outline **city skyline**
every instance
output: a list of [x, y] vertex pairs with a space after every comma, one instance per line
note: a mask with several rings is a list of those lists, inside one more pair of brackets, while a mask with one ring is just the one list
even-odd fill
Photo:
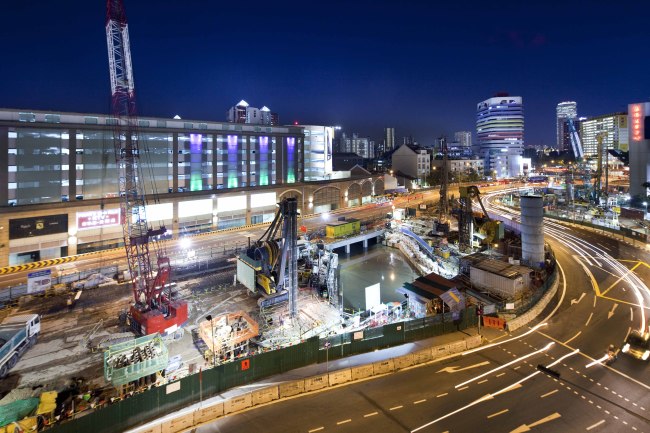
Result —
[[[555, 3], [533, 6], [510, 2], [497, 12], [482, 3], [471, 2], [435, 7], [417, 2], [400, 3], [400, 9], [387, 2], [328, 3], [328, 9], [320, 5], [285, 2], [271, 6], [260, 3], [207, 5], [191, 0], [180, 5], [172, 2], [137, 2], [127, 4], [138, 106], [142, 115], [217, 121], [226, 121], [226, 111], [242, 98], [260, 106], [262, 102], [279, 114], [280, 124], [290, 123], [333, 125], [382, 141], [384, 127], [394, 127], [397, 138], [410, 135], [423, 144], [432, 144], [435, 137], [465, 130], [474, 132], [475, 105], [501, 91], [523, 97], [526, 116], [524, 144], [554, 146], [556, 139], [555, 105], [567, 99], [579, 103], [581, 116], [594, 116], [627, 110], [627, 104], [647, 100], [650, 93], [643, 75], [648, 60], [632, 56], [633, 48], [650, 43], [650, 34], [642, 22], [649, 5], [622, 2], [614, 8], [602, 1]], [[38, 2], [12, 5], [7, 10], [12, 17], [0, 31], [9, 44], [3, 57], [2, 107], [60, 111], [109, 113], [110, 98], [104, 29], [105, 10], [103, 3], [75, 2], [68, 4]], [[599, 52], [619, 52], [621, 62], [602, 62]]]

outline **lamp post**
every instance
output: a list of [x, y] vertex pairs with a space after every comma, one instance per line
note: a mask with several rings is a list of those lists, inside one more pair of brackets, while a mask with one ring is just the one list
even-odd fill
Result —
[[326, 374], [330, 373], [329, 372], [328, 362], [329, 356], [329, 349], [331, 345], [329, 338], [328, 339], [325, 344], [326, 352]]
[[207, 315], [209, 316], [206, 316], [206, 320], [210, 322], [211, 332], [212, 351], [213, 363], [213, 367], [216, 366], [216, 362], [215, 343], [215, 339], [213, 322], [213, 318], [211, 315]]

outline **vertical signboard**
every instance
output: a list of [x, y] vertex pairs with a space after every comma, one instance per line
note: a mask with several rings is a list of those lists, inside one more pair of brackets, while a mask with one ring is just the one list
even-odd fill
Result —
[[631, 140], [634, 141], [639, 142], [644, 139], [644, 108], [643, 104], [634, 104], [630, 106], [631, 108], [630, 114], [631, 126]]
[[365, 299], [366, 307], [365, 305], [366, 311], [381, 304], [380, 284], [378, 283], [373, 285], [365, 287]]
[[28, 294], [39, 293], [45, 291], [51, 287], [51, 269], [34, 272], [28, 274], [27, 291]]

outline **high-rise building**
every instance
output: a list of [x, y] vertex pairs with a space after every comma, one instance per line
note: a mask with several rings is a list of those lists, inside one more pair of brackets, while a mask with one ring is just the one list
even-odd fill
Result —
[[520, 159], [523, 151], [524, 117], [522, 97], [500, 94], [494, 97], [478, 103], [477, 108], [477, 139], [481, 155], [485, 160], [485, 171], [488, 176], [494, 176], [498, 178], [511, 177], [520, 175], [521, 168]]
[[375, 142], [366, 137], [359, 137], [358, 133], [353, 133], [351, 137], [343, 133], [341, 138], [340, 147], [341, 152], [346, 153], [354, 153], [366, 159], [371, 159], [375, 157]]
[[460, 147], [471, 147], [472, 143], [472, 133], [469, 131], [459, 131], [454, 133], [454, 142], [458, 143]]
[[616, 113], [592, 117], [582, 121], [580, 124], [581, 137], [585, 157], [596, 157], [598, 154], [598, 137], [600, 136], [602, 141], [603, 149], [614, 149], [623, 151], [627, 151], [629, 147], [628, 122], [628, 117], [626, 113]]
[[573, 101], [565, 101], [557, 104], [556, 109], [556, 146], [559, 151], [565, 151], [571, 148], [570, 138], [565, 134], [567, 119], [577, 119], [577, 103]]
[[235, 123], [251, 124], [274, 125], [272, 126], [278, 125], [279, 119], [277, 113], [273, 113], [269, 108], [265, 106], [260, 109], [254, 107], [250, 107], [248, 103], [244, 100], [242, 100], [228, 110], [228, 121]]
[[630, 192], [631, 196], [640, 196], [642, 201], [645, 201], [650, 191], [642, 185], [650, 180], [650, 102], [630, 104], [628, 108], [629, 118], [628, 126], [629, 146]]
[[326, 179], [332, 174], [332, 150], [334, 131], [333, 127], [310, 125], [300, 125], [304, 132], [304, 181], [314, 181]]
[[388, 128], [384, 128], [384, 141], [383, 152], [388, 152], [394, 149], [395, 147], [395, 129], [392, 127], [386, 127]]

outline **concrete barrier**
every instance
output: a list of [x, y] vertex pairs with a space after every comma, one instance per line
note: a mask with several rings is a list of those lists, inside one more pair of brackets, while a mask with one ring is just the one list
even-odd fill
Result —
[[351, 368], [351, 376], [353, 381], [362, 379], [373, 376], [374, 372], [373, 365], [369, 364]]
[[194, 426], [194, 412], [193, 412], [177, 417], [169, 421], [162, 423], [162, 433], [176, 433], [187, 429]]
[[412, 354], [408, 354], [400, 357], [394, 358], [393, 358], [395, 369], [398, 370], [406, 368], [412, 366], [414, 363], [414, 358]]
[[224, 402], [219, 402], [219, 403], [206, 407], [201, 408], [195, 411], [194, 420], [195, 424], [197, 424], [213, 420], [224, 415]]
[[352, 378], [350, 369], [346, 369], [344, 370], [340, 370], [329, 374], [329, 386], [333, 386], [351, 381]]
[[[542, 312], [555, 296], [556, 296], [559, 284], [559, 275], [556, 275], [556, 279], [552, 285], [542, 297], [538, 303], [526, 313], [515, 319], [507, 322], [507, 330], [511, 332], [525, 325], [537, 317]], [[558, 272], [556, 268], [555, 272]]]
[[284, 398], [299, 394], [305, 392], [305, 385], [304, 380], [300, 380], [292, 382], [280, 384], [279, 387], [280, 398]]
[[432, 358], [435, 359], [445, 356], [449, 355], [449, 345], [441, 345], [439, 346], [435, 346], [431, 349], [432, 351]]
[[279, 398], [279, 389], [276, 385], [272, 387], [269, 387], [256, 390], [251, 392], [252, 400], [252, 405], [258, 405], [270, 402]]
[[307, 392], [313, 391], [327, 387], [329, 382], [327, 373], [324, 375], [315, 376], [310, 378], [306, 378], [304, 382], [304, 390]]
[[431, 347], [427, 349], [421, 350], [417, 352], [413, 353], [413, 359], [415, 364], [425, 363], [432, 360], [433, 359]]
[[138, 430], [137, 433], [162, 433], [162, 424], [156, 424], [156, 425], [149, 427], [143, 430]]
[[482, 339], [480, 335], [476, 335], [465, 339], [466, 344], [466, 348], [469, 350], [477, 347], [481, 345], [482, 343]]
[[227, 414], [243, 410], [252, 406], [252, 400], [251, 393], [247, 393], [240, 396], [235, 397], [231, 399], [224, 401], [224, 414]]
[[459, 353], [465, 351], [467, 347], [466, 344], [465, 340], [461, 340], [463, 341], [457, 341], [449, 344], [448, 347], [448, 353], [450, 354], [454, 354]]
[[390, 360], [381, 361], [373, 363], [373, 370], [375, 375], [388, 373], [394, 371], [394, 364], [393, 359], [388, 359]]

